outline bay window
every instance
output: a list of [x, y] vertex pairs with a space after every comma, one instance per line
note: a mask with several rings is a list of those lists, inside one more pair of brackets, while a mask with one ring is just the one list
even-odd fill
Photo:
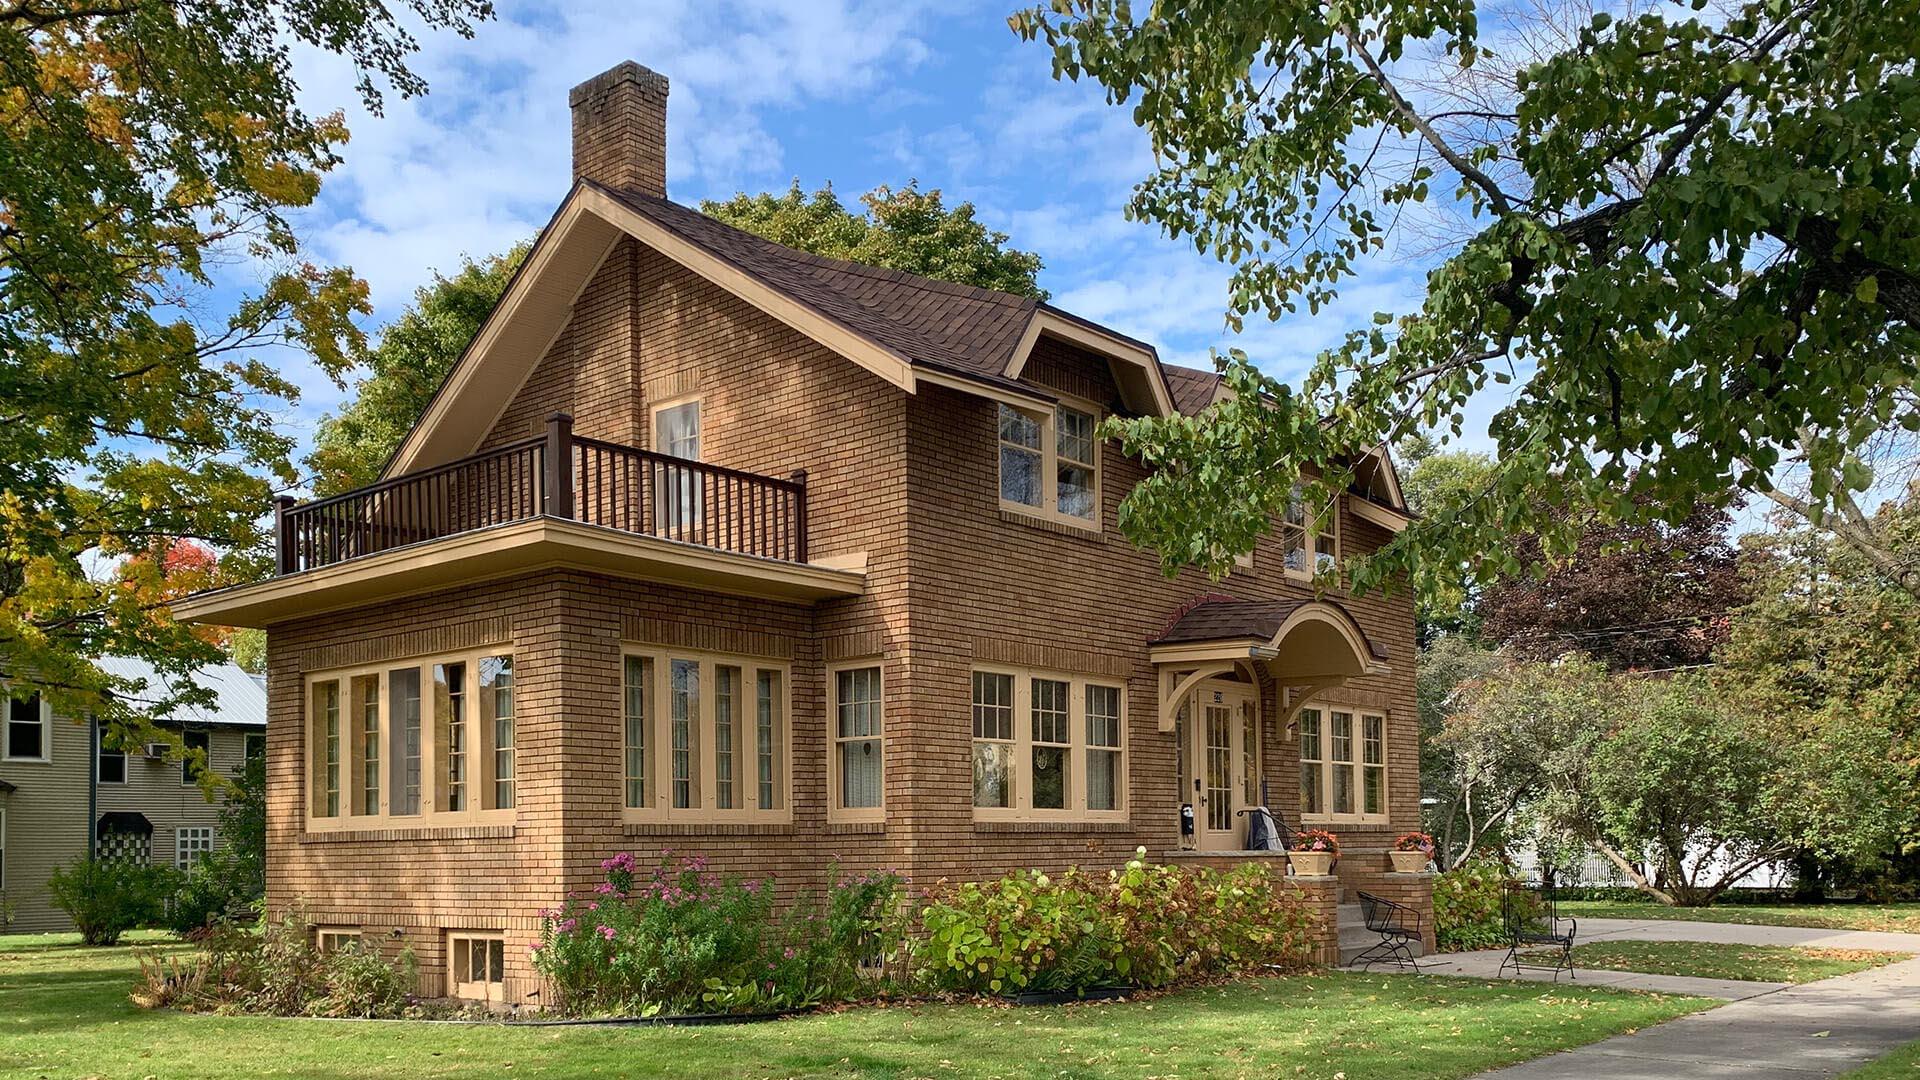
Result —
[[1338, 706], [1325, 709], [1315, 708], [1301, 709], [1298, 720], [1300, 743], [1300, 811], [1303, 819], [1354, 822], [1377, 821], [1386, 818], [1385, 714], [1361, 712]]
[[1000, 404], [997, 415], [1000, 502], [1003, 507], [1019, 512], [1034, 513], [1085, 528], [1100, 528], [1098, 469], [1100, 444], [1096, 434], [1100, 416], [1094, 408], [1060, 404], [1049, 410], [1031, 410]]
[[1117, 819], [1124, 816], [1126, 780], [1122, 684], [1067, 675], [1011, 669], [977, 669], [972, 673], [973, 762], [973, 803], [976, 819]]
[[391, 827], [397, 820], [426, 825], [508, 820], [513, 803], [514, 715], [511, 654], [481, 652], [466, 655], [381, 663], [363, 668], [311, 674], [306, 681], [307, 732], [306, 749], [309, 828], [321, 829]]
[[786, 765], [787, 666], [781, 662], [636, 645], [623, 656], [623, 814], [628, 821], [689, 820], [789, 820]]

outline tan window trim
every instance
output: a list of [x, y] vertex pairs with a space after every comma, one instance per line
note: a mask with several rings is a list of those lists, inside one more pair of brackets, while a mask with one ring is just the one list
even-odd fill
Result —
[[[887, 763], [886, 694], [887, 679], [883, 663], [877, 657], [828, 665], [827, 671], [827, 699], [826, 731], [828, 750], [828, 821], [835, 823], [862, 822], [884, 822], [886, 814]], [[845, 671], [872, 669], [877, 673], [875, 694], [879, 709], [878, 734], [870, 737], [878, 740], [881, 763], [880, 805], [872, 807], [845, 807], [841, 805], [842, 783], [839, 747], [842, 741], [865, 741], [865, 735], [842, 740], [839, 736], [839, 675]]]
[[314, 934], [315, 950], [323, 954], [330, 953], [350, 942], [355, 943], [363, 942], [363, 934], [361, 929], [353, 927], [333, 926], [315, 927]]
[[[1000, 509], [1013, 515], [1066, 526], [1096, 534], [1103, 530], [1104, 504], [1102, 483], [1104, 443], [1097, 433], [1104, 418], [1104, 411], [1094, 402], [1060, 394], [1056, 405], [1046, 410], [999, 403], [994, 410], [996, 495]], [[1002, 408], [1023, 414], [1038, 424], [1040, 429], [1040, 505], [1034, 505], [1006, 499], [999, 468], [1003, 446], [1009, 445], [999, 438], [999, 412]], [[1058, 507], [1058, 472], [1062, 459], [1059, 453], [1059, 414], [1062, 409], [1087, 415], [1091, 422], [1092, 462], [1082, 462], [1067, 458], [1066, 463], [1091, 468], [1092, 517], [1085, 517], [1063, 512]], [[1033, 453], [1035, 448], [1021, 448]]]
[[[504, 935], [496, 932], [449, 932], [447, 940], [447, 996], [463, 999], [498, 1003], [504, 999]], [[476, 962], [482, 978], [474, 979]], [[482, 950], [476, 959], [475, 949]]]
[[[1311, 705], [1301, 712], [1317, 714], [1319, 726], [1319, 758], [1308, 758], [1305, 740], [1301, 741], [1301, 767], [1317, 766], [1324, 809], [1317, 814], [1305, 811], [1304, 792], [1300, 793], [1302, 822], [1318, 825], [1379, 825], [1390, 821], [1391, 774], [1388, 764], [1390, 711], [1337, 703]], [[1352, 813], [1333, 812], [1333, 777], [1336, 764], [1352, 767]], [[1332, 743], [1333, 718], [1336, 713], [1352, 717], [1350, 759], [1334, 760]], [[1367, 718], [1378, 718], [1381, 731], [1381, 762], [1371, 767], [1365, 761], [1365, 727]], [[1380, 776], [1380, 812], [1365, 813], [1365, 778], [1368, 768], [1377, 768]]]
[[[1341, 496], [1336, 495], [1330, 507], [1315, 515], [1300, 505], [1301, 491], [1296, 487], [1287, 515], [1283, 516], [1279, 531], [1281, 539], [1281, 563], [1285, 577], [1305, 581], [1314, 580], [1322, 570], [1321, 557], [1330, 555], [1330, 562], [1324, 569], [1337, 568], [1339, 561]], [[1296, 568], [1288, 564], [1287, 555], [1292, 549], [1292, 535], [1300, 531], [1305, 558], [1305, 568]], [[1302, 519], [1298, 524], [1290, 521], [1292, 506], [1300, 506]], [[1321, 522], [1331, 520], [1331, 528], [1320, 528]], [[1330, 547], [1331, 551], [1323, 551], [1322, 547]]]
[[[624, 822], [788, 823], [792, 821], [791, 731], [791, 664], [764, 658], [646, 644], [623, 646], [620, 671], [621, 703], [620, 803]], [[692, 806], [673, 807], [671, 735], [671, 664], [676, 660], [698, 664], [697, 715], [691, 718]], [[651, 665], [644, 729], [645, 764], [644, 785], [647, 807], [627, 807], [627, 696], [626, 669], [628, 657], [645, 658]], [[757, 708], [760, 673], [774, 673], [780, 682], [776, 699], [774, 809], [758, 807]], [[718, 807], [716, 724], [719, 704], [717, 668], [737, 668], [740, 673], [735, 693], [732, 744], [733, 808]]]
[[[309, 833], [513, 823], [515, 808], [496, 805], [494, 688], [479, 685], [482, 659], [514, 656], [511, 645], [500, 644], [455, 652], [429, 654], [308, 673], [302, 680], [306, 730], [303, 762], [306, 773], [306, 827]], [[418, 669], [421, 680], [420, 812], [395, 815], [393, 752], [397, 744], [389, 681], [391, 672]], [[465, 664], [462, 713], [467, 809], [447, 810], [450, 735], [442, 723], [443, 704], [434, 680], [436, 665]], [[376, 750], [379, 754], [377, 806], [365, 807], [362, 700], [354, 694], [355, 685], [373, 684], [377, 724]], [[325, 733], [320, 687], [331, 682], [338, 686], [337, 788], [328, 788]], [[515, 742], [519, 743], [518, 671], [513, 679]], [[337, 800], [335, 813], [327, 814], [330, 794]]]
[[[1007, 807], [972, 807], [975, 821], [1056, 821], [1112, 822], [1129, 820], [1129, 774], [1132, 745], [1127, 733], [1128, 718], [1127, 691], [1125, 681], [1046, 670], [994, 664], [974, 664], [972, 672], [1010, 676], [1013, 680], [1013, 724], [1012, 805]], [[1037, 679], [1068, 683], [1068, 742], [1060, 745], [1068, 746], [1067, 808], [1037, 808], [1032, 805], [1033, 701], [1033, 682]], [[1111, 748], [1090, 746], [1087, 740], [1086, 688], [1091, 684], [1119, 690], [1119, 757], [1114, 810], [1090, 810], [1086, 808], [1088, 750]], [[969, 750], [969, 776], [972, 756]]]

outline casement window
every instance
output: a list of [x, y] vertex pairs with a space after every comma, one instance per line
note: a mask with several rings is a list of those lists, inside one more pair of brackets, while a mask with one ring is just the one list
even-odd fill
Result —
[[362, 940], [361, 932], [355, 929], [321, 927], [315, 930], [315, 944], [317, 951], [324, 955], [335, 952], [347, 945], [358, 945]]
[[1058, 405], [1050, 411], [1030, 411], [1001, 403], [997, 414], [1000, 500], [1002, 507], [1019, 512], [1033, 513], [1093, 530], [1100, 527], [1098, 411], [1089, 406]]
[[840, 667], [831, 671], [830, 731], [832, 747], [830, 754], [831, 817], [840, 820], [884, 820], [884, 717], [882, 672], [878, 665]]
[[1385, 715], [1334, 707], [1302, 709], [1299, 715], [1300, 755], [1300, 800], [1302, 818], [1354, 822], [1383, 820], [1387, 815]]
[[37, 693], [24, 698], [9, 698], [7, 702], [6, 725], [4, 746], [0, 746], [0, 760], [46, 763], [51, 761], [52, 740], [51, 721], [51, 709]]
[[1119, 683], [1054, 673], [985, 668], [973, 671], [973, 805], [977, 819], [1116, 819], [1124, 817], [1126, 793], [1124, 687]]
[[[671, 532], [701, 526], [704, 501], [704, 475], [697, 470], [661, 464], [655, 474], [655, 500], [657, 521], [662, 529]], [[657, 406], [652, 412], [655, 452], [666, 456], [691, 461], [701, 461], [701, 401], [694, 399]]]
[[1286, 574], [1290, 576], [1306, 578], [1337, 568], [1339, 559], [1338, 536], [1338, 499], [1329, 507], [1309, 508], [1304, 490], [1297, 486], [1291, 496], [1280, 527], [1280, 536]]
[[787, 765], [788, 665], [757, 658], [634, 645], [622, 659], [623, 797], [625, 820], [790, 820]]
[[453, 933], [449, 935], [448, 996], [477, 1001], [499, 1001], [503, 999], [504, 977], [504, 937], [498, 934]]
[[182, 732], [181, 785], [186, 786], [198, 784], [201, 776], [210, 767], [211, 741], [210, 732], [203, 730], [188, 730]]
[[195, 862], [211, 853], [214, 843], [214, 829], [210, 827], [181, 827], [175, 829], [175, 867], [180, 870], [189, 870]]
[[96, 779], [99, 784], [122, 785], [127, 783], [128, 778], [126, 753], [120, 749], [109, 747], [106, 743], [106, 731], [97, 728], [95, 734], [96, 762]]
[[366, 668], [309, 675], [307, 694], [308, 721], [306, 750], [309, 828], [378, 828], [398, 819], [411, 824], [507, 821], [515, 799], [515, 717], [512, 655], [483, 651], [467, 654], [378, 664]]

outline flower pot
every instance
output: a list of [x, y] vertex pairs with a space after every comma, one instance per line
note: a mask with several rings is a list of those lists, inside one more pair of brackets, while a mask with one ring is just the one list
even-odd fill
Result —
[[1314, 852], [1294, 851], [1289, 853], [1289, 860], [1295, 874], [1305, 876], [1323, 876], [1329, 874], [1333, 865], [1334, 854], [1330, 852]]
[[1396, 851], [1389, 852], [1394, 873], [1419, 873], [1425, 871], [1431, 859], [1424, 851]]

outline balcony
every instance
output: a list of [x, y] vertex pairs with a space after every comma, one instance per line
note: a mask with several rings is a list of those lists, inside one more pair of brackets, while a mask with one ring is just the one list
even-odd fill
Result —
[[569, 418], [559, 415], [549, 421], [545, 435], [510, 444], [434, 468], [302, 505], [282, 496], [275, 509], [279, 574], [294, 574], [465, 533], [546, 517], [761, 559], [804, 564], [808, 561], [806, 472], [800, 470], [784, 480], [573, 435]]
[[379, 603], [395, 597], [564, 567], [665, 584], [801, 604], [863, 593], [866, 580], [857, 555], [818, 565], [809, 561], [807, 486], [804, 471], [779, 479], [574, 435], [568, 417], [555, 416], [541, 435], [330, 498], [300, 504], [285, 497], [276, 502], [277, 575], [264, 581], [190, 596], [170, 605], [178, 620], [234, 626], [265, 626], [303, 616]]

